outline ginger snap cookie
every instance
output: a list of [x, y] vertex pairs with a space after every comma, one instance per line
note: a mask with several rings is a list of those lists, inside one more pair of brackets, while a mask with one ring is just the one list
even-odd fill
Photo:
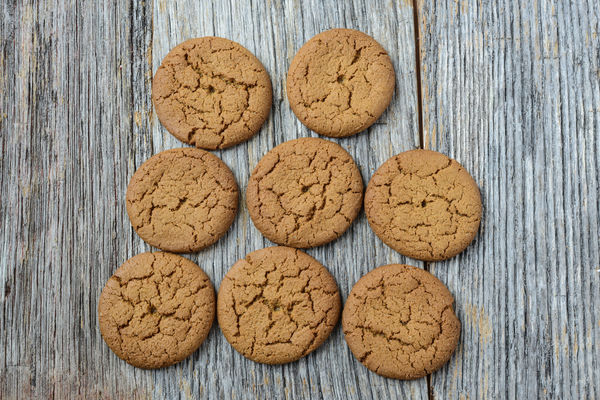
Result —
[[427, 150], [413, 150], [398, 154], [387, 161], [376, 171], [368, 185], [365, 196], [365, 210], [368, 221], [375, 234], [390, 247], [406, 256], [427, 261], [439, 261], [455, 256], [466, 248], [474, 238], [479, 227], [482, 211], [481, 197], [477, 185], [469, 173], [456, 161], [440, 153]]
[[394, 91], [395, 83], [395, 74], [390, 58], [382, 46], [371, 37], [359, 31], [348, 29], [333, 29], [318, 34], [302, 46], [292, 61], [288, 72], [287, 83], [287, 93], [291, 108], [300, 121], [310, 129], [320, 134], [331, 137], [346, 137], [365, 130], [375, 122], [389, 105]]
[[351, 224], [358, 214], [362, 204], [363, 183], [359, 170], [352, 158], [341, 146], [330, 141], [316, 138], [302, 138], [283, 143], [270, 151], [259, 161], [250, 178], [246, 193], [247, 204], [250, 215], [255, 225], [267, 238], [276, 243], [299, 248], [306, 248], [320, 245], [338, 238]]
[[214, 289], [207, 275], [193, 262], [175, 254], [161, 252], [138, 254], [122, 264], [107, 282], [100, 296], [98, 307], [100, 331], [104, 340], [116, 355], [133, 366], [147, 369], [164, 367], [179, 362], [194, 352], [206, 338], [213, 323], [215, 312], [215, 298]]
[[164, 250], [175, 252], [195, 252], [212, 244], [225, 234], [233, 221], [237, 210], [239, 193], [234, 177], [229, 168], [216, 156], [203, 150], [192, 148], [180, 148], [161, 152], [147, 160], [134, 174], [127, 189], [126, 200], [127, 211], [131, 222], [138, 235], [149, 244]]
[[232, 146], [248, 139], [258, 132], [268, 116], [272, 101], [272, 89], [270, 79], [261, 62], [249, 51], [237, 43], [224, 38], [212, 37], [203, 37], [185, 41], [171, 50], [163, 60], [153, 79], [152, 86], [152, 99], [158, 119], [170, 133], [183, 142], [205, 149], [222, 149]]
[[355, 357], [370, 370], [385, 377], [400, 379], [416, 379], [427, 375], [438, 369], [448, 361], [456, 348], [460, 334], [460, 322], [454, 313], [453, 304], [453, 297], [443, 283], [425, 270], [406, 265], [393, 264], [376, 268], [361, 278], [352, 289], [343, 310], [342, 323], [346, 341]]
[[217, 315], [220, 327], [224, 335], [231, 345], [240, 353], [253, 361], [270, 364], [280, 364], [294, 361], [308, 354], [320, 346], [329, 336], [338, 320], [341, 309], [341, 302], [337, 284], [327, 269], [311, 256], [299, 250], [286, 247], [270, 247], [250, 253], [245, 258], [235, 263], [225, 276], [219, 289], [217, 305]]

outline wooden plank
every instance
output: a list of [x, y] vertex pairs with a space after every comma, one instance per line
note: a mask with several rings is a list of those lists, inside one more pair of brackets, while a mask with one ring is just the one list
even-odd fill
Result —
[[0, 220], [2, 225], [0, 267], [0, 398], [119, 398], [142, 397], [145, 387], [137, 388], [134, 372], [125, 379], [115, 373], [117, 363], [101, 340], [97, 324], [96, 304], [103, 282], [118, 263], [132, 253], [133, 235], [125, 213], [124, 200], [125, 187], [134, 163], [129, 161], [129, 155], [148, 156], [138, 142], [141, 129], [134, 124], [134, 113], [147, 99], [149, 71], [146, 55], [151, 36], [151, 8], [134, 2], [81, 4], [74, 1], [16, 1], [1, 3], [2, 72], [0, 76], [1, 152], [1, 191]]
[[[227, 150], [216, 152], [233, 170], [243, 192], [251, 171], [262, 156], [277, 144], [300, 137], [316, 136], [299, 122], [290, 109], [285, 92], [287, 70], [293, 57], [302, 44], [319, 32], [336, 27], [356, 28], [373, 36], [387, 49], [393, 60], [398, 80], [396, 94], [391, 106], [378, 123], [366, 132], [353, 137], [336, 141], [350, 152], [359, 165], [366, 183], [377, 167], [389, 157], [401, 151], [418, 147], [419, 139], [417, 120], [413, 13], [410, 5], [383, 2], [354, 1], [346, 5], [333, 1], [232, 3], [216, 1], [202, 4], [192, 0], [176, 2], [155, 1], [153, 26], [152, 67], [155, 72], [163, 58], [172, 47], [189, 38], [210, 35], [222, 36], [238, 42], [257, 55], [271, 76], [273, 87], [273, 107], [270, 117], [260, 133], [248, 142]], [[427, 398], [426, 379], [408, 383], [384, 379], [366, 370], [351, 355], [339, 326], [320, 349], [298, 362], [281, 366], [267, 366], [248, 361], [232, 349], [215, 325], [207, 342], [187, 361], [175, 367], [153, 373], [154, 393], [159, 396], [174, 397], [184, 388], [191, 394], [215, 393], [224, 398], [362, 398], [374, 397], [403, 398]], [[362, 275], [376, 266], [406, 260], [388, 248], [372, 234], [363, 213], [348, 232], [335, 242], [308, 252], [326, 265], [335, 277], [345, 299], [352, 286]], [[271, 245], [253, 226], [242, 198], [239, 215], [227, 237], [210, 248], [190, 257], [203, 267], [217, 286], [231, 265], [248, 252]], [[154, 152], [180, 146], [180, 142], [169, 135], [153, 115], [152, 140]], [[122, 363], [118, 368], [119, 373], [127, 373], [131, 368]]]
[[[324, 398], [398, 397], [427, 398], [426, 379], [407, 383], [384, 379], [367, 371], [353, 358], [344, 341], [340, 326], [318, 351], [295, 363], [282, 366], [266, 366], [247, 361], [230, 347], [215, 324], [207, 342], [187, 360], [176, 366], [156, 371], [137, 370], [118, 359], [101, 340], [97, 324], [96, 303], [105, 281], [126, 258], [150, 249], [134, 234], [126, 215], [124, 197], [129, 178], [142, 162], [163, 149], [183, 146], [161, 127], [152, 111], [150, 100], [151, 75], [170, 48], [185, 38], [213, 34], [237, 40], [256, 54], [270, 72], [274, 87], [274, 105], [270, 118], [260, 134], [246, 143], [218, 153], [233, 170], [242, 190], [260, 157], [278, 143], [298, 137], [315, 136], [299, 123], [289, 108], [284, 91], [287, 68], [297, 49], [314, 34], [332, 27], [353, 27], [373, 35], [391, 54], [398, 78], [395, 97], [387, 113], [366, 133], [337, 141], [356, 158], [366, 183], [376, 168], [391, 155], [418, 146], [412, 7], [408, 4], [358, 1], [345, 5], [334, 2], [224, 2], [168, 1], [83, 4], [74, 0], [27, 1], [5, 1], [0, 3], [0, 146], [0, 186], [4, 201], [0, 202], [0, 350], [0, 398], [171, 398], [175, 397], [262, 398], [303, 397]], [[345, 299], [352, 285], [366, 272], [381, 264], [407, 261], [375, 238], [362, 214], [348, 232], [335, 243], [308, 251], [333, 271]], [[191, 257], [205, 269], [217, 286], [234, 261], [251, 251], [270, 245], [253, 226], [243, 205], [229, 234], [216, 245]]]
[[444, 369], [430, 377], [435, 398], [596, 398], [600, 396], [600, 251], [599, 247], [600, 91], [600, 7], [594, 0], [517, 2], [497, 1], [418, 2], [425, 137], [426, 147], [446, 153], [462, 162], [480, 185], [484, 206], [483, 222], [477, 240], [463, 254], [447, 262], [431, 264], [429, 269], [447, 284], [456, 297], [458, 315], [464, 325], [458, 352]]

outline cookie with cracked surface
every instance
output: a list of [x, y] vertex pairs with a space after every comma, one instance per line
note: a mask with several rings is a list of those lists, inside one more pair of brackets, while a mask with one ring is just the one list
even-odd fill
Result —
[[460, 334], [460, 322], [454, 312], [453, 305], [454, 299], [444, 284], [427, 271], [407, 265], [393, 264], [376, 268], [361, 278], [352, 289], [344, 307], [342, 318], [342, 325], [346, 341], [355, 357], [370, 370], [385, 377], [400, 379], [416, 379], [427, 375], [438, 369], [448, 361], [456, 348]]
[[128, 186], [126, 196], [126, 207], [131, 223], [140, 237], [151, 245], [167, 251], [176, 252], [195, 252], [212, 244], [225, 234], [233, 221], [237, 211], [239, 191], [233, 175], [223, 161], [216, 156], [203, 150], [192, 148], [182, 148], [164, 151], [145, 161], [134, 174]]
[[338, 238], [351, 224], [358, 214], [362, 205], [363, 183], [359, 170], [351, 156], [339, 145], [330, 141], [316, 138], [302, 138], [283, 143], [270, 151], [259, 161], [250, 178], [246, 193], [247, 204], [250, 215], [256, 227], [269, 239], [278, 244], [299, 248], [307, 248], [324, 244]]
[[477, 185], [469, 173], [456, 161], [440, 153], [427, 150], [413, 150], [398, 154], [387, 161], [377, 170], [368, 184], [365, 196], [365, 211], [369, 224], [378, 237], [390, 247], [406, 256], [426, 261], [437, 261], [447, 259], [456, 255], [465, 249], [475, 237], [479, 227], [482, 211], [481, 197]]
[[299, 250], [287, 247], [270, 247], [250, 253], [245, 258], [235, 263], [225, 276], [219, 289], [217, 305], [217, 315], [220, 327], [224, 335], [231, 345], [240, 353], [253, 361], [270, 364], [280, 364], [294, 361], [308, 354], [320, 346], [329, 336], [338, 320], [341, 309], [341, 302], [337, 284], [327, 269], [311, 256]]
[[103, 338], [113, 352], [126, 362], [136, 367], [148, 369], [165, 367], [176, 363], [186, 358], [198, 348], [206, 338], [213, 323], [215, 312], [215, 298], [214, 289], [208, 277], [201, 268], [191, 261], [172, 253], [157, 252], [138, 254], [122, 264], [107, 282], [100, 296], [98, 307], [99, 326]]
[[389, 105], [394, 91], [395, 83], [395, 74], [390, 58], [382, 46], [371, 37], [359, 31], [348, 29], [333, 29], [318, 34], [302, 46], [292, 61], [288, 72], [287, 83], [287, 93], [291, 108], [300, 121], [310, 129], [320, 134], [331, 137], [346, 137], [365, 130], [375, 122]]
[[168, 131], [181, 141], [206, 149], [223, 149], [247, 140], [258, 132], [268, 116], [272, 101], [272, 89], [270, 79], [263, 65], [253, 54], [238, 43], [220, 37], [203, 37], [185, 41], [171, 50], [163, 60], [153, 79], [152, 86], [152, 100], [159, 120]]

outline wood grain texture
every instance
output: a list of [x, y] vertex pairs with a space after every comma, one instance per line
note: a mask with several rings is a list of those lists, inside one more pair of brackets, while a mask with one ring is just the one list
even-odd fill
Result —
[[[0, 398], [303, 398], [427, 398], [426, 380], [403, 382], [385, 379], [366, 370], [352, 357], [338, 325], [330, 339], [314, 353], [297, 362], [282, 366], [268, 366], [249, 362], [231, 348], [215, 323], [207, 341], [186, 362], [153, 372], [133, 368], [117, 358], [102, 341], [97, 324], [97, 300], [104, 283], [125, 259], [150, 249], [132, 230], [125, 209], [125, 189], [135, 169], [153, 154], [183, 145], [166, 132], [153, 113], [150, 96], [152, 74], [168, 50], [186, 38], [208, 35], [223, 36], [243, 44], [263, 62], [273, 81], [274, 103], [270, 117], [261, 132], [248, 142], [217, 153], [232, 169], [243, 191], [251, 170], [266, 152], [283, 141], [313, 135], [291, 113], [284, 91], [287, 69], [294, 54], [305, 41], [322, 30], [337, 27], [356, 28], [374, 36], [390, 53], [397, 75], [396, 93], [389, 109], [369, 131], [347, 139], [336, 140], [356, 158], [366, 183], [376, 168], [392, 155], [418, 146], [413, 11], [409, 3], [358, 1], [342, 5], [334, 1], [287, 2], [157, 1], [85, 2], [53, 0], [43, 1], [2, 1], [0, 5], [0, 138], [1, 238], [0, 281]], [[345, 298], [359, 277], [376, 266], [394, 261], [423, 265], [394, 253], [373, 235], [362, 213], [346, 234], [334, 243], [308, 251], [332, 271]], [[189, 256], [206, 270], [216, 287], [231, 265], [248, 252], [270, 245], [252, 225], [242, 197], [240, 212], [227, 236], [205, 251]]]
[[425, 146], [456, 158], [471, 172], [480, 186], [484, 205], [484, 214], [478, 238], [465, 252], [448, 262], [429, 264], [429, 269], [455, 293], [458, 315], [464, 327], [458, 351], [449, 364], [430, 378], [435, 398], [598, 398], [600, 394], [600, 254], [599, 242], [600, 96], [600, 7], [597, 1], [506, 1], [419, 2], [420, 57], [422, 78]]
[[[125, 210], [125, 188], [135, 169], [153, 154], [183, 145], [166, 132], [153, 113], [150, 97], [152, 75], [169, 49], [187, 38], [209, 35], [223, 36], [241, 43], [261, 59], [272, 79], [274, 102], [270, 117], [259, 134], [246, 143], [216, 153], [232, 168], [242, 192], [257, 161], [275, 145], [297, 137], [314, 136], [292, 114], [285, 95], [286, 72], [294, 53], [313, 35], [333, 27], [356, 28], [374, 36], [389, 52], [396, 70], [396, 92], [390, 108], [368, 132], [337, 141], [355, 157], [366, 183], [377, 167], [392, 155], [419, 146], [413, 15], [411, 2], [363, 1], [298, 1], [236, 2], [212, 1], [78, 2], [74, 0], [0, 1], [0, 390], [0, 398], [428, 398], [426, 379], [406, 383], [382, 378], [366, 370], [350, 355], [339, 325], [324, 346], [300, 361], [282, 366], [267, 366], [247, 361], [230, 347], [215, 324], [206, 343], [184, 363], [158, 371], [137, 370], [117, 358], [101, 340], [97, 322], [97, 299], [106, 280], [126, 258], [151, 249], [132, 231]], [[455, 259], [426, 266], [452, 290], [463, 329], [459, 349], [448, 365], [430, 377], [434, 398], [600, 398], [600, 199], [600, 5], [593, 0], [473, 1], [438, 2], [419, 0], [418, 20], [425, 147], [441, 151], [461, 161], [479, 183], [485, 208], [481, 230], [474, 244]], [[345, 298], [360, 276], [377, 266], [395, 261], [425, 267], [392, 251], [373, 235], [362, 213], [347, 233], [333, 243], [308, 251], [332, 271]], [[242, 198], [240, 211], [228, 235], [213, 246], [189, 257], [203, 267], [217, 287], [231, 265], [248, 252], [271, 245], [253, 226]]]
[[0, 398], [16, 398], [129, 397], [132, 390], [140, 391], [133, 379], [124, 385], [115, 373], [115, 365], [99, 336], [96, 307], [99, 293], [107, 271], [133, 253], [134, 236], [126, 216], [123, 197], [125, 185], [133, 167], [130, 156], [145, 157], [151, 155], [141, 144], [140, 129], [134, 123], [134, 111], [147, 101], [149, 70], [144, 57], [151, 37], [151, 13], [136, 2], [82, 4], [71, 1], [1, 2], [2, 39], [0, 97], [2, 159], [0, 220], [2, 224], [0, 271], [0, 343], [1, 349]]

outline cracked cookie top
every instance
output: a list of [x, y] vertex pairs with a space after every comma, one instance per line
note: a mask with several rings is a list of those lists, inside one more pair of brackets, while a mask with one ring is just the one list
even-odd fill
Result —
[[413, 150], [398, 154], [387, 161], [376, 171], [368, 185], [365, 196], [365, 211], [369, 224], [378, 237], [393, 249], [406, 256], [427, 261], [439, 261], [455, 256], [466, 248], [474, 238], [479, 227], [482, 210], [481, 198], [478, 187], [469, 173], [457, 162], [440, 153], [427, 150]]
[[276, 243], [299, 248], [308, 248], [329, 242], [340, 236], [351, 224], [358, 214], [362, 204], [363, 184], [359, 170], [351, 156], [339, 145], [330, 141], [316, 138], [302, 138], [283, 143], [270, 151], [259, 161], [250, 178], [246, 194], [249, 213], [255, 225], [267, 238]]
[[138, 235], [149, 244], [164, 250], [175, 252], [195, 252], [212, 244], [225, 234], [234, 220], [238, 204], [238, 188], [230, 169], [216, 156], [203, 150], [192, 148], [181, 148], [164, 151], [145, 161], [134, 174], [127, 188], [126, 201], [127, 211], [131, 222]]
[[291, 108], [300, 121], [310, 129], [320, 134], [331, 137], [343, 137], [353, 135], [366, 129], [378, 119], [390, 103], [395, 88], [395, 76], [390, 58], [382, 46], [371, 37], [359, 31], [348, 29], [333, 29], [318, 34], [302, 46], [292, 61], [288, 72], [287, 83], [287, 93]]
[[382, 376], [399, 379], [416, 379], [427, 375], [440, 368], [449, 360], [457, 345], [460, 334], [460, 323], [454, 312], [453, 305], [453, 297], [443, 283], [425, 270], [406, 265], [393, 264], [377, 268], [364, 276], [353, 287], [343, 310], [342, 323], [346, 341], [355, 357], [370, 370]]
[[147, 369], [164, 367], [179, 362], [194, 352], [206, 338], [213, 323], [215, 311], [215, 300], [214, 289], [207, 275], [194, 263], [178, 255], [160, 252], [138, 254], [125, 262], [106, 283], [99, 300], [98, 309], [100, 330], [103, 338], [110, 348], [123, 360], [134, 366]]
[[152, 84], [152, 98], [156, 113], [160, 121], [170, 133], [180, 140], [204, 149], [222, 149], [232, 146], [248, 139], [258, 132], [268, 116], [272, 101], [272, 89], [269, 77], [260, 61], [250, 52], [239, 44], [224, 38], [212, 37], [204, 37], [185, 41], [171, 50], [163, 60], [154, 77]]
[[270, 247], [250, 253], [243, 259], [236, 262], [223, 279], [218, 293], [217, 314], [220, 327], [229, 343], [240, 353], [253, 361], [270, 364], [280, 364], [294, 361], [310, 353], [322, 344], [330, 334], [338, 320], [341, 307], [341, 300], [335, 280], [322, 264], [304, 252], [287, 247]]

